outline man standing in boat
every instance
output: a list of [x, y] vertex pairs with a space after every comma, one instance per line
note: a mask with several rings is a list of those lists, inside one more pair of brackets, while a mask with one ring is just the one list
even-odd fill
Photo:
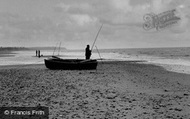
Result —
[[91, 55], [90, 45], [87, 45], [86, 50], [85, 48], [85, 52], [86, 60], [90, 59]]

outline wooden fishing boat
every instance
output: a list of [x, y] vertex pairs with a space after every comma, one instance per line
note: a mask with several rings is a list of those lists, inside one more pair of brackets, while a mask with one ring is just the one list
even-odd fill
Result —
[[93, 60], [77, 59], [63, 59], [56, 57], [51, 57], [53, 58], [45, 59], [44, 58], [45, 64], [45, 66], [49, 69], [53, 69], [53, 70], [57, 69], [68, 70], [93, 70], [97, 68], [97, 64], [98, 64], [97, 60]]

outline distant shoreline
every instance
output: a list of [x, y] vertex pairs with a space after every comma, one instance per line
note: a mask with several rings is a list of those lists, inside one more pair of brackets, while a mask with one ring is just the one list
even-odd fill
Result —
[[[53, 53], [53, 51], [55, 48], [56, 47], [0, 47], [0, 57], [11, 57], [16, 56], [13, 54], [17, 54], [12, 52], [17, 51], [30, 51], [35, 50], [33, 51], [40, 50], [52, 50]], [[66, 50], [66, 48], [62, 47], [61, 46], [60, 50]]]
[[[16, 51], [29, 50], [53, 50], [56, 48], [54, 47], [0, 47], [0, 51]], [[60, 50], [65, 49], [67, 48], [61, 47], [60, 46]]]

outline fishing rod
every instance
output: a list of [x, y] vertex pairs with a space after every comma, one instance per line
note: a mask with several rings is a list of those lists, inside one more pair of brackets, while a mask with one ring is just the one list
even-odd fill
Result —
[[99, 34], [103, 26], [103, 24], [102, 24], [97, 34], [92, 46], [91, 51], [92, 51], [96, 41]]

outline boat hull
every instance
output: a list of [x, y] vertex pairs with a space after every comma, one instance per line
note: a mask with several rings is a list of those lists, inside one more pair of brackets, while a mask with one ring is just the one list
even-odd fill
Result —
[[44, 59], [45, 65], [48, 69], [57, 70], [55, 69], [70, 70], [93, 70], [97, 68], [97, 64], [98, 64], [97, 60], [91, 60], [75, 59]]

